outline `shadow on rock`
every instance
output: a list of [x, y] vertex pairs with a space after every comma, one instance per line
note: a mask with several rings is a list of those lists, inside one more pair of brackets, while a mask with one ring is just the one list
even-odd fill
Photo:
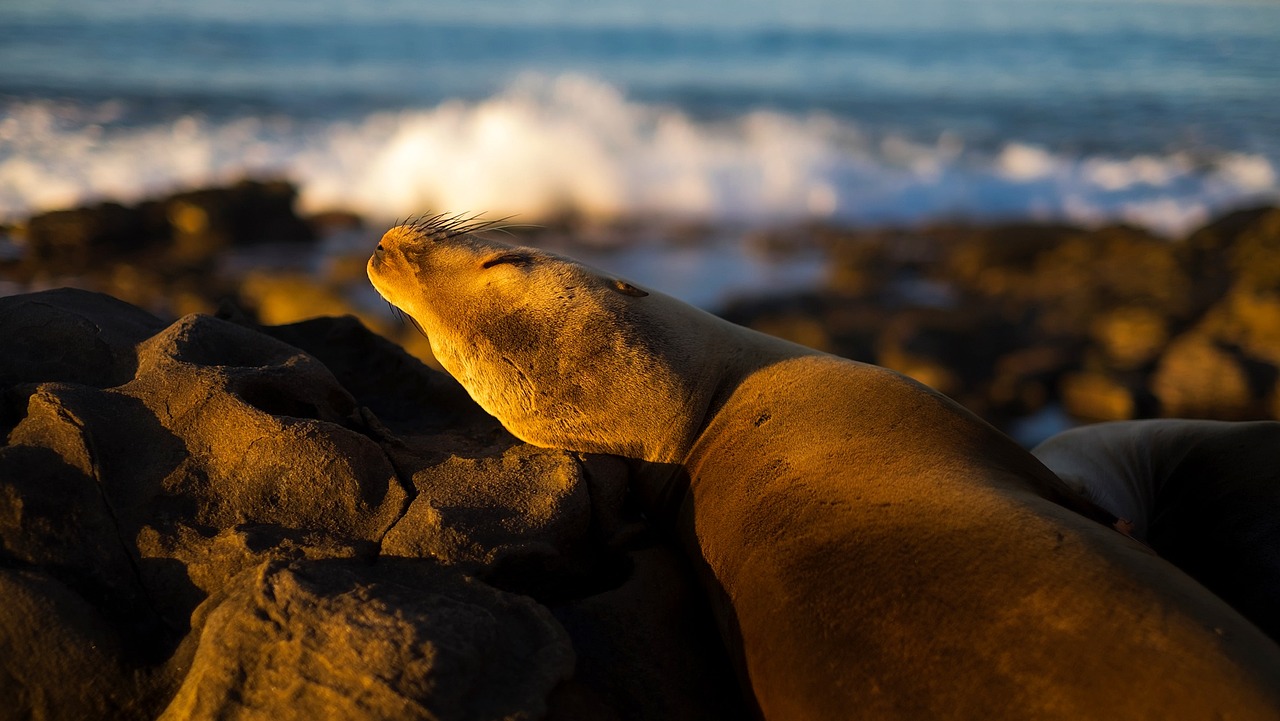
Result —
[[738, 718], [722, 651], [704, 641], [714, 630], [688, 572], [647, 532], [627, 493], [628, 467], [617, 459], [534, 448], [510, 436], [453, 382], [346, 317], [264, 328], [237, 316], [188, 315], [169, 325], [107, 296], [63, 289], [0, 299], [0, 327], [13, 342], [0, 361], [0, 394], [5, 444], [0, 449], [0, 642], [0, 718], [414, 718]]

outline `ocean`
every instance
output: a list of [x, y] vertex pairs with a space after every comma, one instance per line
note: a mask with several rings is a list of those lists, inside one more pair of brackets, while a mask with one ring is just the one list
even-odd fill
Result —
[[379, 222], [431, 210], [515, 215], [530, 222], [571, 213], [590, 218], [650, 218], [741, 225], [822, 222], [856, 225], [910, 224], [938, 220], [1058, 219], [1090, 225], [1122, 220], [1175, 236], [1230, 208], [1280, 200], [1280, 3], [1219, 0], [869, 0], [857, 2], [730, 0], [382, 0], [371, 2], [323, 0], [6, 0], [0, 6], [0, 222], [100, 199], [133, 202], [159, 193], [253, 177], [286, 177], [299, 185], [301, 211], [351, 210]]

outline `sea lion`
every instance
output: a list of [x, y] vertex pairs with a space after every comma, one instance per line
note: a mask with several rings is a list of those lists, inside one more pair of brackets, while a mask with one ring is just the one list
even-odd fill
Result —
[[455, 217], [435, 216], [389, 229], [367, 265], [376, 291], [423, 328], [441, 365], [515, 435], [535, 445], [624, 456], [637, 461], [636, 490], [673, 524], [703, 577], [724, 638], [762, 717], [769, 719], [949, 719], [1280, 718], [1280, 648], [1230, 607], [1145, 546], [1064, 506], [1071, 495], [1064, 484], [1024, 449], [943, 395], [889, 370], [828, 355], [728, 323], [680, 301], [543, 250], [514, 246], [474, 234], [481, 226]]
[[1280, 421], [1237, 422], [1163, 419], [1092, 424], [1057, 434], [1033, 449], [1035, 455], [1066, 482], [1103, 507], [1132, 521], [1135, 536], [1235, 607], [1273, 638], [1280, 641]]

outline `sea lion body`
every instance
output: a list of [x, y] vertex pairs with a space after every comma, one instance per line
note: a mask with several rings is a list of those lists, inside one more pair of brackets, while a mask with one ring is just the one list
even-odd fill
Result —
[[1275, 639], [1280, 639], [1280, 421], [1238, 422], [1160, 419], [1092, 424], [1057, 434], [1036, 447], [1032, 452], [1063, 479], [1099, 505], [1132, 521], [1135, 536], [1217, 594]]
[[517, 436], [539, 445], [622, 455], [645, 463], [637, 489], [658, 510], [666, 509], [703, 577], [727, 643], [762, 715], [768, 719], [885, 719], [1280, 718], [1280, 649], [1228, 606], [1140, 544], [1067, 508], [1072, 496], [1061, 481], [1017, 445], [942, 395], [891, 371], [827, 355], [742, 328], [655, 292], [641, 290], [569, 259], [442, 229], [438, 218], [388, 231], [368, 267], [378, 292], [422, 324], [442, 365]]

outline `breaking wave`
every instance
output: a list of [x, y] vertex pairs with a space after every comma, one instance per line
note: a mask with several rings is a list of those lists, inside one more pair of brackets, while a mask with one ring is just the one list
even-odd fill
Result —
[[1171, 235], [1181, 234], [1224, 209], [1280, 198], [1277, 160], [1247, 153], [1076, 156], [1012, 139], [992, 150], [967, 147], [963, 138], [949, 132], [928, 140], [863, 132], [855, 122], [821, 113], [791, 114], [764, 109], [720, 120], [699, 119], [676, 107], [636, 102], [611, 85], [581, 76], [526, 77], [485, 101], [448, 101], [434, 107], [375, 113], [353, 120], [318, 121], [279, 117], [246, 117], [216, 120], [190, 115], [147, 124], [127, 121], [128, 109], [121, 100], [85, 106], [49, 101], [14, 101], [0, 111], [0, 218], [14, 220], [35, 212], [106, 199], [129, 202], [179, 189], [228, 182], [244, 177], [287, 177], [299, 185], [302, 211], [346, 209], [380, 221], [430, 210], [489, 212], [533, 221], [567, 212], [596, 217], [649, 217], [735, 223], [772, 223], [814, 219], [853, 224], [910, 223], [943, 218], [1064, 220], [1088, 225], [1121, 220]]

